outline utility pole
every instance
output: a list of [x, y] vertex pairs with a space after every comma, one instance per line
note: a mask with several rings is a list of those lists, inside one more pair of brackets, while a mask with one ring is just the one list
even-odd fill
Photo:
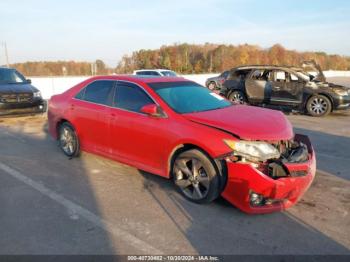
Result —
[[3, 42], [4, 52], [5, 52], [6, 64], [9, 69], [9, 60], [7, 46], [6, 42]]
[[91, 63], [91, 74], [93, 77], [94, 73], [94, 65], [95, 64]]

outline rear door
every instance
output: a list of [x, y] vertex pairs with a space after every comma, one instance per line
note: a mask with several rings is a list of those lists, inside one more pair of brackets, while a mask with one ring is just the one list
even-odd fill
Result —
[[268, 102], [269, 99], [271, 94], [271, 80], [270, 82], [271, 74], [271, 70], [265, 69], [254, 69], [247, 78], [245, 82], [245, 86], [247, 98], [248, 98], [249, 102], [253, 102], [258, 103]]
[[81, 145], [86, 150], [101, 153], [106, 153], [109, 149], [108, 139], [109, 121], [108, 114], [112, 101], [113, 87], [116, 81], [104, 80], [98, 80], [89, 84], [77, 94], [75, 98], [73, 98], [70, 107], [72, 122], [76, 129], [77, 130]]

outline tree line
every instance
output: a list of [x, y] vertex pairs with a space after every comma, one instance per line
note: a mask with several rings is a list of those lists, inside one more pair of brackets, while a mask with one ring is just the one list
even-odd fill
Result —
[[99, 59], [92, 63], [88, 62], [64, 61], [49, 61], [31, 62], [19, 63], [11, 64], [10, 67], [16, 68], [20, 72], [26, 76], [77, 76], [100, 75], [110, 74], [114, 73], [114, 69], [107, 67], [103, 61]]
[[147, 50], [143, 49], [124, 56], [119, 63], [116, 69], [116, 73], [129, 73], [136, 69], [147, 68], [167, 68], [183, 74], [220, 72], [237, 66], [251, 64], [257, 65], [258, 64], [287, 65], [299, 66], [303, 61], [310, 60], [315, 60], [325, 70], [350, 70], [350, 57], [335, 55], [329, 55], [323, 52], [300, 52], [293, 50], [287, 50], [281, 44], [276, 44], [269, 48], [265, 49], [255, 45], [217, 45], [208, 43], [203, 45], [179, 44], [164, 46], [158, 49], [152, 50]]
[[240, 65], [253, 64], [294, 65], [295, 66], [301, 65], [302, 61], [309, 60], [316, 60], [323, 70], [350, 70], [350, 56], [331, 55], [321, 52], [301, 52], [286, 49], [281, 44], [276, 44], [269, 48], [264, 48], [254, 45], [221, 45], [208, 43], [201, 45], [189, 44], [183, 43], [164, 46], [158, 49], [150, 50], [143, 49], [136, 51], [129, 55], [124, 55], [118, 64], [116, 68], [109, 68], [103, 61], [99, 59], [92, 63], [86, 62], [64, 61], [49, 62], [45, 61], [41, 62], [33, 62], [17, 63], [11, 65], [27, 76], [98, 75], [117, 73], [124, 74], [132, 73], [135, 69], [147, 69], [164, 68], [173, 70], [181, 74], [191, 74], [221, 72]]

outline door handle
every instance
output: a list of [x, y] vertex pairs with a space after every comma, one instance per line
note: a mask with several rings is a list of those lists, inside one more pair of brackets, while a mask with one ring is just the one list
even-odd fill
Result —
[[282, 88], [277, 86], [274, 88], [278, 90]]

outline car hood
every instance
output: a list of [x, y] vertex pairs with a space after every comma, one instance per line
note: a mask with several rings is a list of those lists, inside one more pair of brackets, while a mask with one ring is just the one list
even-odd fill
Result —
[[235, 105], [220, 109], [193, 113], [183, 114], [184, 117], [191, 121], [215, 128], [228, 132], [245, 140], [262, 140], [275, 141], [292, 139], [294, 135], [292, 127], [290, 123], [284, 115], [284, 114], [278, 111], [242, 105]]
[[29, 93], [36, 92], [39, 90], [30, 84], [0, 84], [0, 93]]
[[308, 68], [315, 72], [316, 74], [313, 79], [314, 81], [318, 81], [325, 82], [326, 80], [326, 78], [319, 64], [318, 64], [313, 60], [309, 61], [303, 61], [302, 66], [306, 71], [307, 72], [311, 70], [306, 70], [306, 68]]

